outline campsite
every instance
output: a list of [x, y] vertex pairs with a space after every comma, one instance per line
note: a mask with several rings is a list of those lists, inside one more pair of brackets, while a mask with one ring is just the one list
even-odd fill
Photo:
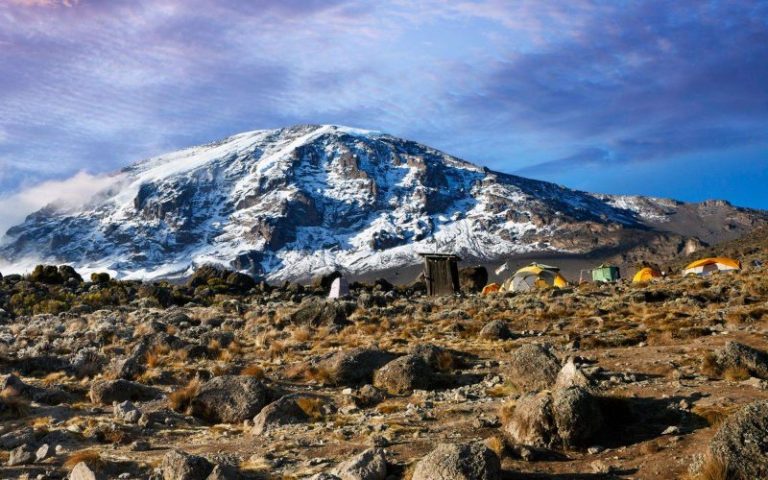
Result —
[[41, 266], [27, 276], [7, 275], [0, 281], [2, 355], [5, 367], [0, 438], [2, 478], [78, 478], [427, 479], [444, 454], [475, 469], [462, 478], [508, 479], [615, 478], [651, 479], [664, 478], [709, 479], [710, 472], [736, 471], [743, 478], [758, 478], [768, 467], [764, 455], [721, 447], [744, 426], [747, 404], [768, 399], [768, 321], [765, 241], [759, 235], [725, 244], [718, 250], [679, 260], [672, 275], [650, 264], [626, 271], [598, 261], [580, 279], [563, 275], [556, 266], [523, 259], [506, 261], [498, 275], [464, 264], [456, 255], [425, 255], [420, 282], [397, 285], [384, 280], [365, 283], [336, 274], [321, 276], [309, 284], [268, 285], [231, 271], [206, 266], [182, 284], [119, 281], [99, 273], [86, 280], [70, 267]]

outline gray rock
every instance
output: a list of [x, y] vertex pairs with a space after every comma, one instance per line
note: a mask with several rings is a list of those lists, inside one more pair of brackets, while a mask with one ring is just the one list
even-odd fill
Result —
[[557, 428], [557, 432], [559, 439], [565, 448], [587, 446], [603, 426], [603, 417], [597, 400], [585, 389], [576, 386], [563, 389], [555, 390], [553, 394], [553, 414]]
[[337, 352], [323, 357], [316, 363], [317, 368], [322, 369], [328, 376], [331, 383], [336, 385], [355, 386], [364, 383], [370, 382], [375, 371], [394, 359], [395, 355], [378, 349], [362, 348], [358, 348], [350, 350]]
[[134, 401], [149, 401], [162, 397], [162, 392], [158, 389], [135, 382], [122, 379], [117, 380], [109, 380], [94, 382], [91, 387], [90, 394], [91, 401], [96, 404], [108, 405], [114, 402], [122, 402], [127, 400]]
[[441, 444], [417, 463], [411, 480], [499, 480], [501, 473], [500, 461], [496, 454], [484, 445], [480, 443], [470, 443], [466, 444]]
[[253, 433], [257, 435], [265, 433], [272, 429], [283, 425], [305, 423], [315, 420], [317, 415], [322, 411], [327, 402], [326, 398], [318, 395], [304, 394], [291, 394], [286, 395], [264, 407], [261, 411], [254, 419]]
[[504, 340], [513, 338], [514, 336], [507, 323], [501, 320], [494, 320], [485, 324], [479, 333], [479, 337], [490, 340]]
[[524, 395], [517, 400], [513, 414], [503, 428], [504, 432], [508, 435], [514, 443], [541, 448], [551, 448], [557, 443], [557, 426], [553, 417], [552, 410], [553, 399], [549, 392], [540, 392], [542, 393]]
[[561, 367], [560, 363], [549, 345], [525, 344], [511, 353], [509, 365], [505, 373], [506, 379], [525, 392], [538, 391], [548, 388], [554, 384]]
[[23, 444], [32, 442], [35, 438], [34, 428], [29, 427], [25, 427], [23, 428], [17, 429], [0, 436], [0, 449], [5, 450], [11, 450]]
[[768, 353], [737, 342], [729, 341], [716, 355], [716, 362], [719, 368], [723, 369], [732, 368], [744, 368], [754, 377], [762, 379], [768, 379]]
[[36, 450], [35, 455], [35, 460], [36, 462], [40, 462], [44, 460], [49, 457], [50, 453], [52, 453], [49, 445], [47, 444], [43, 444]]
[[383, 450], [376, 448], [365, 451], [340, 464], [332, 473], [342, 480], [385, 480], [387, 476], [387, 463]]
[[7, 464], [10, 466], [16, 466], [30, 464], [34, 462], [35, 458], [35, 448], [30, 444], [23, 444], [11, 451]]
[[554, 386], [555, 389], [561, 389], [574, 386], [578, 386], [586, 388], [591, 386], [591, 381], [587, 375], [580, 369], [576, 366], [572, 358], [569, 358], [558, 374]]
[[145, 340], [136, 345], [128, 356], [124, 358], [114, 359], [109, 366], [109, 370], [117, 379], [132, 380], [142, 374], [146, 371], [146, 357], [149, 350], [149, 344]]
[[79, 462], [73, 469], [70, 473], [69, 480], [106, 480], [105, 476], [99, 474], [93, 470], [84, 462]]
[[415, 389], [428, 390], [434, 388], [436, 381], [434, 372], [421, 356], [413, 355], [406, 355], [390, 362], [380, 369], [374, 375], [374, 385], [382, 389], [391, 394], [399, 395], [409, 393]]
[[709, 447], [712, 456], [720, 460], [726, 467], [729, 473], [728, 478], [741, 479], [747, 479], [768, 478], [768, 423], [768, 401], [762, 400], [748, 405], [733, 414], [724, 421], [710, 442]]
[[141, 417], [142, 413], [134, 404], [127, 400], [121, 403], [115, 402], [113, 404], [113, 414], [116, 419], [129, 423], [137, 423]]
[[525, 395], [518, 400], [513, 413], [503, 429], [515, 443], [540, 448], [570, 447], [587, 446], [603, 426], [603, 417], [598, 402], [587, 390], [580, 387], [571, 387], [551, 392], [547, 391]]
[[236, 480], [239, 478], [237, 470], [235, 467], [216, 464], [213, 469], [209, 475], [206, 480]]
[[262, 382], [253, 377], [245, 376], [235, 376], [227, 375], [213, 378], [202, 385], [197, 395], [192, 399], [191, 406], [192, 415], [210, 422], [221, 423], [240, 423], [257, 415], [267, 403], [268, 390]]
[[291, 323], [302, 325], [307, 325], [315, 327], [323, 325], [342, 325], [347, 322], [346, 311], [343, 303], [330, 301], [316, 300], [310, 300], [302, 304], [290, 317]]
[[162, 460], [161, 469], [164, 480], [204, 480], [210, 475], [213, 470], [213, 466], [208, 460], [203, 457], [189, 454], [179, 450], [172, 450], [167, 453]]

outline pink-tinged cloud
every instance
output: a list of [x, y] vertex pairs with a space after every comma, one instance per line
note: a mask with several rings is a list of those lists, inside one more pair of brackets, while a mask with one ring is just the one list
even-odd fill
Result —
[[73, 7], [80, 3], [80, 0], [6, 0], [11, 4], [20, 6], [25, 7], [54, 7], [58, 6], [69, 7]]

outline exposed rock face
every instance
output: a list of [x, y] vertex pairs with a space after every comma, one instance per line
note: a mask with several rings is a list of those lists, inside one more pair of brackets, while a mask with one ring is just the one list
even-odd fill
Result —
[[763, 379], [768, 379], [768, 353], [762, 351], [737, 342], [730, 341], [716, 354], [716, 361], [719, 367], [723, 370], [729, 368], [745, 368], [752, 376]]
[[720, 460], [725, 466], [731, 478], [742, 480], [762, 478], [768, 478], [768, 413], [768, 401], [759, 401], [746, 406], [726, 419], [710, 442], [710, 450], [713, 456]]
[[561, 367], [560, 363], [549, 345], [527, 344], [511, 352], [509, 365], [505, 373], [507, 380], [514, 384], [524, 391], [538, 391], [549, 387], [555, 382]]
[[415, 389], [429, 389], [435, 387], [435, 374], [422, 357], [415, 355], [406, 355], [390, 362], [375, 373], [374, 378], [374, 385], [386, 391], [391, 394], [404, 394], [410, 392]]
[[466, 444], [441, 444], [418, 462], [411, 480], [500, 480], [501, 471], [500, 462], [496, 454], [485, 446], [479, 443], [470, 443]]
[[[336, 126], [302, 125], [283, 129], [242, 133], [215, 143], [168, 154], [132, 165], [114, 177], [114, 184], [74, 211], [48, 206], [8, 231], [8, 241], [0, 250], [0, 258], [10, 263], [27, 257], [46, 258], [83, 267], [105, 266], [121, 276], [142, 272], [143, 278], [184, 274], [190, 265], [211, 262], [275, 281], [306, 279], [341, 268], [352, 275], [403, 268], [421, 263], [417, 253], [437, 243], [454, 246], [454, 253], [480, 261], [495, 261], [517, 253], [558, 250], [577, 254], [608, 248], [653, 254], [690, 251], [689, 238], [696, 237], [707, 243], [736, 237], [766, 220], [764, 213], [715, 202], [688, 204], [662, 199], [624, 196], [594, 195], [547, 183], [490, 171], [420, 144], [386, 135]], [[49, 282], [79, 281], [68, 272], [49, 268], [38, 273]], [[475, 290], [482, 283], [479, 275], [471, 275], [470, 289]], [[231, 280], [247, 289], [249, 283], [242, 278]], [[177, 272], [167, 272], [167, 265], [178, 265]]]
[[191, 414], [210, 422], [219, 423], [238, 423], [248, 419], [252, 419], [267, 403], [268, 390], [262, 382], [252, 377], [226, 375], [213, 378], [202, 385], [198, 393], [191, 401]]

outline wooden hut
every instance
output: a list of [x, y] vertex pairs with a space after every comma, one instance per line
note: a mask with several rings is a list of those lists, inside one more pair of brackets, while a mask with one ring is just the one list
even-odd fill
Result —
[[422, 253], [425, 263], [424, 274], [428, 295], [434, 296], [447, 295], [452, 295], [460, 291], [458, 263], [461, 259], [456, 255], [450, 254], [428, 253]]

